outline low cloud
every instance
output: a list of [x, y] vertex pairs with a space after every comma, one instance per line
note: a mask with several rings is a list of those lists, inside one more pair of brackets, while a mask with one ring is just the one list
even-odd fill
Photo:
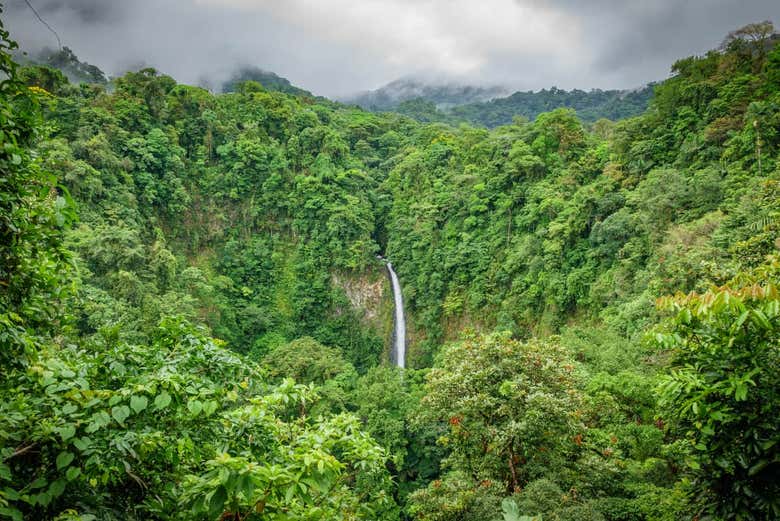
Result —
[[[130, 2], [108, 0], [29, 0], [80, 58], [101, 67], [109, 74], [117, 74], [138, 63], [146, 63], [186, 83], [218, 83], [239, 66], [249, 64], [273, 71], [318, 94], [336, 96], [377, 87], [403, 75], [476, 84], [501, 84], [515, 89], [564, 88], [628, 88], [666, 77], [673, 60], [715, 47], [728, 31], [750, 22], [768, 19], [780, 20], [780, 4], [775, 0], [736, 1], [716, 0], [595, 1], [586, 3], [575, 0], [171, 0], [137, 0]], [[14, 36], [29, 52], [57, 42], [22, 0], [9, 0], [3, 18]]]

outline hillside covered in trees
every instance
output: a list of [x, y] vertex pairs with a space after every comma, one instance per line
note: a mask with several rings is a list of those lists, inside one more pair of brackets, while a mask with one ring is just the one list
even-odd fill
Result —
[[507, 91], [500, 87], [482, 87], [454, 84], [431, 84], [425, 81], [408, 78], [393, 81], [375, 90], [360, 93], [343, 99], [345, 104], [354, 104], [371, 111], [394, 111], [401, 103], [416, 100], [431, 102], [439, 109], [445, 109], [450, 107], [485, 101], [505, 96]]
[[592, 123], [600, 119], [619, 120], [639, 115], [646, 110], [653, 93], [653, 85], [630, 91], [594, 89], [588, 92], [576, 89], [570, 91], [554, 88], [523, 92], [518, 91], [506, 97], [500, 88], [457, 87], [453, 86], [436, 87], [418, 83], [397, 81], [383, 88], [352, 98], [346, 101], [371, 111], [390, 111], [402, 114], [421, 122], [439, 122], [454, 125], [464, 123], [491, 128], [511, 124], [516, 116], [533, 120], [540, 114], [560, 108], [571, 108], [582, 121]]
[[235, 71], [228, 80], [223, 83], [221, 90], [223, 93], [234, 92], [238, 89], [241, 83], [247, 81], [253, 81], [261, 84], [264, 89], [272, 91], [276, 91], [299, 96], [314, 96], [309, 92], [292, 85], [290, 81], [272, 72], [263, 70], [256, 67], [244, 66]]
[[540, 114], [559, 108], [572, 108], [579, 118], [589, 124], [603, 118], [615, 121], [639, 115], [646, 110], [653, 93], [652, 84], [635, 90], [626, 91], [614, 90], [605, 91], [595, 89], [587, 92], [580, 90], [565, 91], [554, 87], [536, 92], [516, 92], [508, 97], [454, 107], [449, 111], [452, 117], [490, 128], [510, 124], [517, 115], [533, 120]]
[[[588, 128], [571, 108], [551, 108], [530, 122], [519, 117], [494, 129], [416, 120], [398, 113], [373, 113], [299, 93], [276, 92], [246, 80], [222, 95], [184, 84], [149, 68], [102, 83], [73, 84], [55, 67], [14, 64], [9, 32], [0, 33], [0, 516], [14, 520], [401, 520], [437, 521], [771, 519], [780, 516], [780, 152], [780, 45], [769, 22], [734, 31], [719, 50], [677, 61], [668, 80], [658, 83], [646, 112], [618, 122], [601, 119]], [[407, 370], [392, 367], [387, 350], [393, 305], [379, 254], [391, 260], [402, 283], [409, 325]]]

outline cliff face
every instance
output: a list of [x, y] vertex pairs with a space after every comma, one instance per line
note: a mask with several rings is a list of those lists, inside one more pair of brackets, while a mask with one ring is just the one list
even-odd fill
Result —
[[386, 339], [386, 343], [389, 347], [392, 336], [393, 324], [393, 303], [392, 292], [385, 268], [381, 265], [376, 265], [360, 273], [352, 272], [334, 272], [331, 276], [331, 282], [334, 288], [340, 289], [346, 298], [346, 302], [359, 317], [362, 325], [375, 331], [381, 338]]

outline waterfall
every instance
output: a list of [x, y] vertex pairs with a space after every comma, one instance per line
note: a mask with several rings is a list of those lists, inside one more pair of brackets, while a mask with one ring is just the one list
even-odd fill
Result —
[[386, 264], [391, 280], [394, 299], [394, 327], [392, 359], [399, 368], [405, 368], [406, 332], [403, 299], [399, 279], [394, 271], [391, 263], [387, 262]]

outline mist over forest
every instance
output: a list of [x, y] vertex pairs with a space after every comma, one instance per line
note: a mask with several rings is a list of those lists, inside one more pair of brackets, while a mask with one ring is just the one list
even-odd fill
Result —
[[[257, 67], [289, 79], [291, 83], [315, 94], [338, 99], [381, 87], [398, 79], [409, 78], [433, 85], [499, 86], [511, 92], [547, 89], [616, 90], [634, 89], [669, 76], [671, 64], [679, 58], [715, 49], [729, 32], [748, 23], [780, 17], [780, 9], [773, 0], [695, 0], [682, 3], [666, 0], [648, 3], [601, 0], [584, 4], [567, 0], [495, 0], [486, 5], [468, 0], [412, 2], [408, 0], [329, 0], [325, 2], [246, 0], [136, 0], [129, 2], [107, 2], [99, 0], [29, 0], [34, 8], [80, 58], [113, 76], [151, 66], [185, 84], [211, 86], [214, 91], [240, 67]], [[58, 49], [57, 39], [32, 13], [25, 0], [5, 0], [5, 17], [22, 49], [34, 55], [43, 47]]]

